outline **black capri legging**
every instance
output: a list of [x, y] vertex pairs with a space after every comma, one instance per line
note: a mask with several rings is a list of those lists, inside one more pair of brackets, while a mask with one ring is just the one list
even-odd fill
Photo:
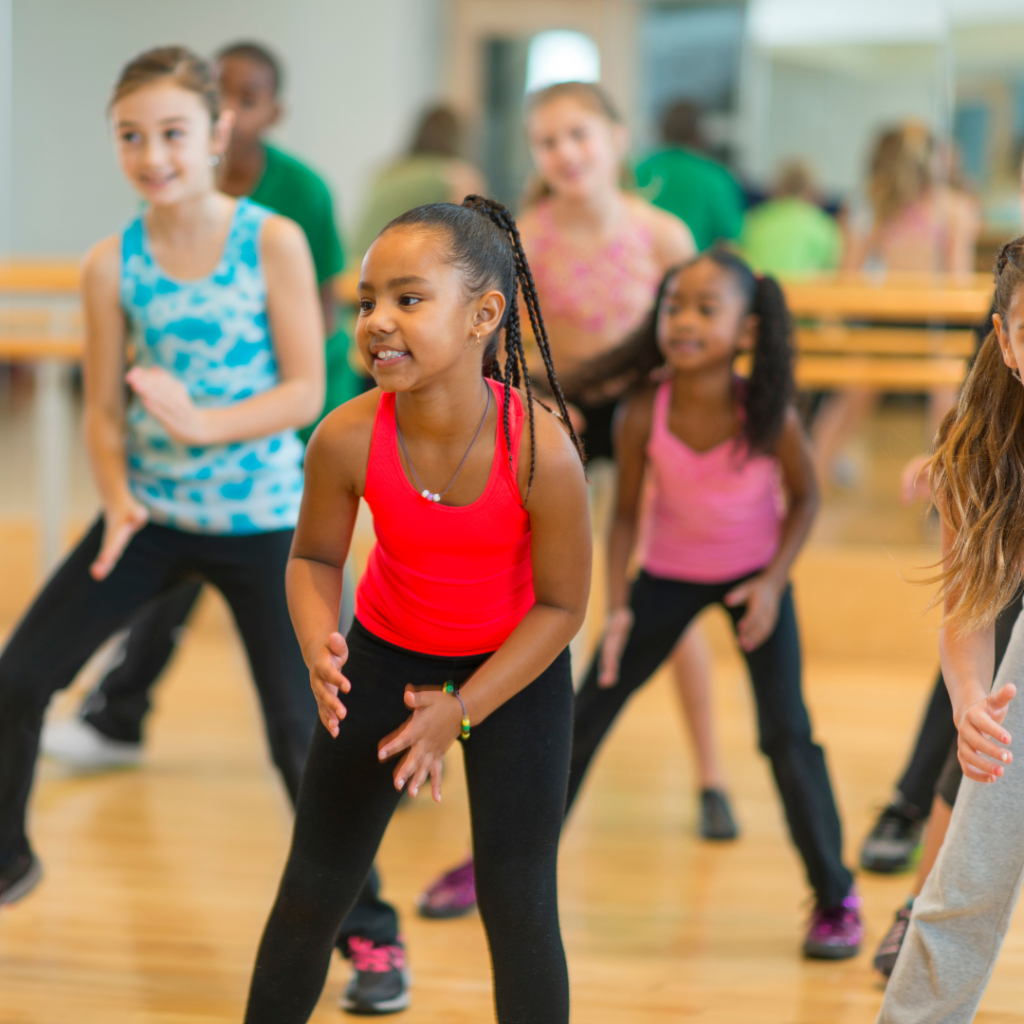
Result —
[[[439, 657], [407, 651], [374, 637], [357, 620], [348, 634], [349, 656], [344, 670], [353, 687], [343, 698], [347, 711], [335, 739], [322, 727], [316, 728], [300, 789], [292, 845], [279, 890], [258, 951], [245, 1021], [249, 1024], [303, 1024], [315, 1008], [327, 973], [334, 935], [364, 882], [399, 797], [393, 782], [394, 762], [380, 764], [376, 744], [409, 718], [403, 695], [406, 684], [429, 686], [464, 682], [489, 656]], [[497, 1018], [500, 1024], [567, 1024], [569, 1011], [568, 976], [560, 932], [557, 902], [557, 856], [569, 767], [573, 698], [569, 655], [567, 649], [538, 678], [476, 726], [463, 749], [471, 812], [478, 903], [492, 957]]]
[[[757, 710], [760, 747], [770, 760], [792, 837], [803, 859], [810, 883], [821, 906], [833, 907], [841, 903], [851, 889], [852, 875], [842, 862], [841, 828], [822, 748], [813, 742], [811, 724], [801, 692], [801, 657], [798, 632], [791, 591], [788, 586], [779, 603], [778, 619], [774, 632], [759, 648], [744, 654], [752, 680]], [[630, 602], [634, 624], [621, 661], [618, 684], [604, 689], [597, 685], [598, 657], [592, 664], [576, 700], [568, 805], [572, 804], [595, 752], [623, 706], [663, 663], [693, 618], [711, 603], [723, 604], [723, 599], [742, 579], [710, 584], [663, 579], [641, 572], [632, 588]], [[744, 608], [726, 608], [735, 625], [744, 613]]]
[[289, 618], [283, 577], [292, 537], [292, 529], [246, 535], [197, 534], [148, 523], [133, 538], [108, 577], [100, 582], [88, 572], [100, 549], [104, 526], [100, 518], [49, 580], [11, 636], [0, 658], [0, 863], [29, 850], [24, 822], [45, 708], [56, 691], [68, 686], [94, 651], [144, 607], [188, 579], [205, 579], [218, 588], [229, 604], [245, 646], [262, 708], [269, 749], [290, 797], [296, 795], [309, 738], [318, 715], [307, 672]]

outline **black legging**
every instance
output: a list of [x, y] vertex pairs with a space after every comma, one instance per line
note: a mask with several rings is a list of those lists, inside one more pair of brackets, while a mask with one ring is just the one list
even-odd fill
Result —
[[[841, 828], [822, 749], [812, 741], [811, 725], [801, 692], [801, 658], [798, 632], [791, 592], [788, 586], [780, 601], [777, 625], [771, 636], [756, 651], [743, 652], [750, 672], [756, 703], [761, 751], [769, 757], [794, 843], [803, 859], [811, 886], [823, 907], [835, 907], [848, 895], [853, 877], [841, 860]], [[575, 700], [574, 736], [568, 798], [570, 808], [596, 750], [626, 701], [664, 662], [693, 618], [708, 605], [722, 602], [725, 596], [740, 580], [708, 584], [662, 579], [641, 571], [631, 591], [630, 606], [634, 615], [634, 624], [621, 660], [618, 684], [604, 689], [597, 685], [598, 661], [596, 657]], [[744, 613], [744, 608], [725, 608], [736, 624]]]
[[[343, 700], [348, 710], [336, 739], [320, 726], [315, 730], [298, 800], [293, 840], [280, 888], [257, 954], [246, 1017], [247, 1024], [296, 1024], [309, 1020], [326, 977], [334, 934], [362, 886], [399, 797], [393, 782], [394, 763], [379, 763], [377, 742], [409, 718], [403, 697], [405, 684], [436, 686], [449, 680], [462, 683], [487, 657], [435, 657], [410, 652], [373, 637], [357, 620], [348, 634], [349, 657], [344, 670], [353, 687]], [[544, 673], [473, 729], [463, 749], [470, 802], [478, 903], [491, 950], [497, 1018], [500, 1024], [567, 1024], [569, 1004], [567, 971], [560, 933], [557, 900], [557, 854], [569, 766], [573, 695], [568, 651], [564, 651]]]
[[202, 535], [150, 524], [137, 533], [106, 580], [97, 581], [88, 573], [101, 545], [103, 522], [98, 520], [45, 586], [15, 630], [0, 658], [0, 862], [28, 851], [25, 818], [45, 709], [53, 693], [69, 684], [96, 649], [129, 621], [141, 607], [190, 577], [204, 577], [222, 592], [232, 611], [248, 655], [261, 706], [271, 754], [290, 796], [297, 793], [310, 732], [317, 716], [306, 669], [288, 616], [283, 577], [292, 535], [291, 529], [250, 535]]

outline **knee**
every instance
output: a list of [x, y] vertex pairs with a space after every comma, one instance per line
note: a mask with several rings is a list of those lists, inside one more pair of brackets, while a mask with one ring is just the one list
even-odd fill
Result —
[[814, 742], [809, 722], [795, 724], [781, 724], [761, 729], [759, 748], [764, 755], [775, 761], [791, 757], [796, 753], [815, 752], [820, 755], [822, 750]]

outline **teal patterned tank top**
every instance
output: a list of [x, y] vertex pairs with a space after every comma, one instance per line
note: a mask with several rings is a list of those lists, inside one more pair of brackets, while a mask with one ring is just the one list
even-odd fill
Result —
[[[260, 251], [260, 231], [271, 211], [240, 198], [219, 263], [210, 276], [185, 282], [169, 278], [155, 261], [142, 217], [135, 220], [122, 236], [121, 302], [128, 320], [136, 365], [162, 367], [184, 383], [196, 405], [203, 407], [223, 407], [271, 389], [280, 381], [266, 311], [266, 287]], [[214, 534], [251, 534], [295, 527], [302, 490], [302, 445], [292, 429], [244, 442], [197, 447], [179, 444], [132, 394], [127, 411], [128, 478], [134, 495], [149, 509], [153, 522], [191, 532]]]

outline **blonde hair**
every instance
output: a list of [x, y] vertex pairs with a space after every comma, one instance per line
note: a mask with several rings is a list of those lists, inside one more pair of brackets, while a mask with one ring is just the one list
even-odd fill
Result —
[[[947, 414], [938, 433], [937, 448], [930, 465], [930, 482], [935, 504], [955, 534], [942, 572], [926, 582], [941, 582], [940, 598], [945, 598], [947, 606], [946, 622], [968, 632], [990, 625], [1021, 584], [1024, 561], [1024, 386], [1005, 364], [995, 328], [983, 343], [954, 410]], [[999, 254], [995, 272], [994, 311], [1004, 318], [1014, 298], [1024, 283], [1024, 236], [1007, 244]]]
[[[595, 83], [575, 81], [554, 84], [531, 93], [526, 97], [525, 114], [527, 119], [539, 109], [559, 99], [568, 98], [576, 100], [583, 106], [605, 118], [610, 124], [617, 125], [625, 123], [622, 116], [605, 90]], [[527, 180], [520, 203], [523, 210], [552, 195], [552, 189], [535, 170]], [[621, 187], [629, 187], [632, 183], [632, 176], [624, 165], [620, 178]]]
[[868, 192], [877, 222], [883, 224], [896, 218], [909, 204], [922, 198], [933, 185], [934, 142], [928, 127], [916, 122], [909, 122], [900, 127], [883, 132], [876, 143], [871, 162]]
[[210, 114], [211, 121], [216, 122], [220, 115], [220, 101], [216, 78], [211, 64], [187, 48], [180, 46], [166, 46], [151, 49], [136, 56], [123, 67], [113, 90], [108, 106], [108, 110], [127, 95], [147, 85], [164, 80], [169, 80], [184, 89], [199, 95]]

